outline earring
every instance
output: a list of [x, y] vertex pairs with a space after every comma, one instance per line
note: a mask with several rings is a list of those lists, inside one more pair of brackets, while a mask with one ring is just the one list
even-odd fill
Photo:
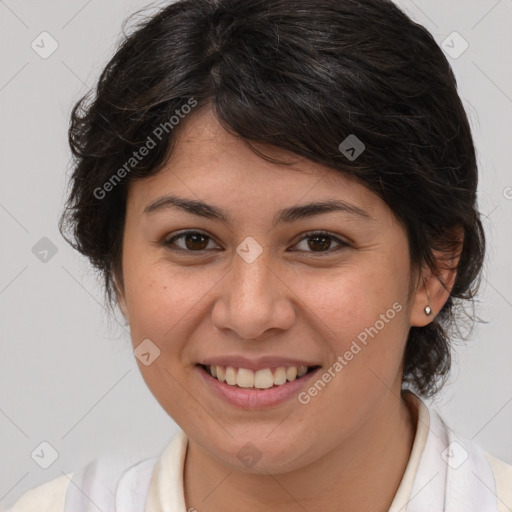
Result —
[[430, 306], [427, 305], [424, 309], [425, 314], [428, 316], [430, 316], [432, 314], [432, 310], [431, 310]]

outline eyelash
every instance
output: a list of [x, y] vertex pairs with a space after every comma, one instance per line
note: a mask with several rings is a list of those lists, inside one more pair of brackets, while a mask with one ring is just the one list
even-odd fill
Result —
[[[181, 248], [172, 247], [176, 240], [186, 237], [188, 235], [193, 235], [195, 234], [200, 235], [212, 241], [214, 240], [208, 235], [200, 231], [194, 230], [186, 230], [162, 241], [162, 245], [171, 251], [194, 254], [195, 253], [201, 253], [209, 249], [203, 249], [195, 251]], [[340, 247], [334, 250], [330, 249], [323, 251], [304, 251], [315, 255], [316, 256], [328, 255], [338, 251], [346, 247], [350, 247], [348, 243], [333, 235], [328, 232], [320, 230], [321, 231], [313, 231], [305, 233], [303, 237], [296, 245], [304, 240], [320, 236], [326, 237], [339, 244]]]

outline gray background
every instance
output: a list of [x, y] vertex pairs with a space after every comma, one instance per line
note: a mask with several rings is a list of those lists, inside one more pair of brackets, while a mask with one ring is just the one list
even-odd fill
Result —
[[[58, 232], [57, 222], [63, 204], [70, 159], [66, 136], [71, 105], [93, 84], [120, 39], [121, 23], [129, 14], [149, 4], [143, 1], [0, 0], [0, 114], [1, 118], [0, 185], [1, 260], [0, 271], [1, 350], [0, 355], [0, 506], [7, 507], [29, 488], [73, 470], [100, 454], [137, 453], [141, 457], [157, 455], [177, 429], [147, 389], [137, 369], [125, 323], [108, 317], [104, 308], [101, 284], [86, 261], [67, 245]], [[479, 201], [488, 238], [488, 256], [476, 312], [490, 323], [477, 325], [468, 342], [456, 348], [452, 377], [434, 404], [453, 428], [507, 462], [512, 464], [512, 347], [509, 336], [512, 325], [512, 283], [510, 230], [512, 211], [511, 139], [512, 69], [510, 65], [512, 0], [447, 1], [443, 0], [399, 1], [409, 15], [430, 30], [439, 43], [456, 30], [470, 45], [459, 58], [449, 58], [458, 79], [459, 90], [470, 118], [478, 151], [481, 179]], [[48, 441], [60, 455], [48, 469], [39, 468], [30, 455], [42, 441]], [[49, 32], [60, 46], [51, 56], [44, 60], [30, 46], [43, 30]], [[45, 236], [56, 246], [57, 254], [42, 263], [31, 250]]]

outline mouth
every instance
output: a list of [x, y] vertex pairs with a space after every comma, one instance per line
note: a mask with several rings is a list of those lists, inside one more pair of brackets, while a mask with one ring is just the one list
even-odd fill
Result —
[[318, 369], [320, 366], [282, 366], [275, 368], [263, 368], [256, 370], [240, 367], [199, 364], [200, 369], [219, 382], [234, 388], [239, 388], [251, 390], [267, 390], [284, 386], [287, 384], [303, 378]]

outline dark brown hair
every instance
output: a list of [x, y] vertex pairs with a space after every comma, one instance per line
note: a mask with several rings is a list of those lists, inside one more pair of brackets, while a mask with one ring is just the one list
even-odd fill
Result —
[[[439, 276], [434, 250], [449, 256], [461, 248], [454, 228], [461, 228], [464, 238], [455, 281], [448, 301], [428, 326], [410, 328], [403, 364], [403, 380], [424, 396], [435, 394], [445, 380], [451, 365], [450, 342], [460, 324], [463, 300], [472, 300], [479, 286], [486, 242], [477, 207], [477, 164], [471, 132], [451, 67], [428, 30], [413, 22], [390, 0], [180, 0], [139, 21], [102, 72], [96, 88], [78, 101], [72, 113], [68, 139], [74, 156], [69, 199], [59, 225], [62, 233], [102, 274], [110, 307], [118, 285], [122, 287], [121, 252], [128, 182], [156, 174], [167, 160], [181, 123], [173, 130], [172, 116], [183, 117], [184, 105], [196, 101], [196, 110], [209, 104], [224, 127], [248, 142], [270, 144], [351, 175], [384, 200], [407, 229], [412, 268], [428, 267]], [[352, 161], [340, 151], [339, 144], [352, 134], [365, 144], [365, 151]], [[155, 145], [142, 159], [129, 160], [150, 138]]]

